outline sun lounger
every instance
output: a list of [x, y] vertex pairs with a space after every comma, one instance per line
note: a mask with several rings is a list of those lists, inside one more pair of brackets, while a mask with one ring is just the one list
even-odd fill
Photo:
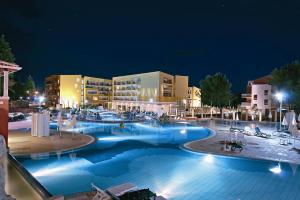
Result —
[[112, 199], [106, 192], [102, 190], [92, 183], [91, 185], [93, 190], [96, 190], [97, 192], [95, 196], [94, 196], [92, 200], [112, 200]]
[[249, 126], [245, 126], [243, 134], [244, 133], [246, 135], [251, 136], [255, 135], [255, 133]]
[[259, 127], [255, 127], [255, 136], [266, 138], [271, 138], [271, 134], [267, 133], [264, 133], [260, 131]]
[[130, 183], [126, 183], [119, 185], [108, 188], [105, 190], [107, 191], [111, 194], [113, 194], [115, 196], [119, 197], [126, 193], [126, 192], [138, 190], [138, 187]]
[[244, 132], [244, 129], [233, 127], [232, 126], [229, 130], [231, 131], [229, 132]]
[[161, 196], [158, 196], [154, 199], [157, 200], [167, 200], [167, 199]]

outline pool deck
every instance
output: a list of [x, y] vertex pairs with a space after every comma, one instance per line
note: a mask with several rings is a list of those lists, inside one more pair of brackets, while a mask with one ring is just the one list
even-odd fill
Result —
[[10, 153], [15, 156], [29, 155], [33, 154], [52, 153], [61, 152], [65, 151], [72, 150], [86, 146], [94, 142], [95, 138], [91, 136], [75, 133], [73, 137], [71, 132], [62, 132], [62, 137], [60, 137], [58, 132], [51, 130], [50, 133], [51, 133], [49, 137], [35, 137], [31, 136], [30, 131], [20, 130], [9, 131], [8, 145], [10, 150]]
[[[201, 122], [197, 122], [193, 123], [193, 124], [209, 128], [215, 131], [215, 135], [209, 138], [202, 140], [194, 141], [184, 144], [184, 147], [189, 150], [197, 152], [208, 153], [220, 155], [239, 157], [268, 160], [286, 162], [291, 163], [300, 164], [300, 141], [296, 141], [295, 148], [294, 147], [294, 140], [290, 139], [292, 144], [286, 145], [280, 145], [280, 138], [275, 136], [270, 139], [267, 139], [255, 136], [245, 136], [246, 141], [246, 145], [243, 146], [243, 150], [241, 152], [237, 151], [234, 152], [230, 151], [224, 151], [224, 145], [221, 141], [225, 141], [226, 137], [230, 132], [229, 130], [230, 126], [218, 125], [213, 121], [205, 123]], [[262, 129], [262, 132], [272, 132], [275, 130]]]

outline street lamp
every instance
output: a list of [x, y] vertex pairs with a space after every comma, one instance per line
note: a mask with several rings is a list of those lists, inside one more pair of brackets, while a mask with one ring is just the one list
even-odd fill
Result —
[[275, 94], [275, 96], [279, 102], [280, 104], [280, 121], [279, 119], [280, 125], [280, 132], [282, 129], [282, 124], [281, 126], [282, 121], [281, 123], [282, 115], [282, 102], [284, 97], [283, 93], [279, 92]]

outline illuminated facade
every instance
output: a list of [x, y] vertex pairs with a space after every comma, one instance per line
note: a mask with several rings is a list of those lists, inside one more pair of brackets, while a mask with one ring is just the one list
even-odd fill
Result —
[[194, 108], [201, 107], [201, 92], [200, 88], [198, 88], [194, 86], [190, 87], [189, 87], [188, 91], [188, 95], [187, 102], [188, 108]]
[[113, 77], [113, 95], [112, 108], [116, 110], [130, 110], [151, 111], [156, 112], [160, 114], [165, 113], [171, 113], [175, 112], [177, 106], [177, 102], [187, 98], [188, 88], [188, 76], [174, 76], [158, 71], [157, 72], [153, 72], [130, 75], [125, 76]]
[[70, 107], [75, 108], [77, 107], [90, 105], [97, 106], [102, 106], [108, 108], [111, 106], [111, 80], [104, 79], [79, 75], [53, 75], [46, 78], [45, 83], [45, 94], [47, 101], [47, 106], [55, 106], [60, 103], [64, 107]]

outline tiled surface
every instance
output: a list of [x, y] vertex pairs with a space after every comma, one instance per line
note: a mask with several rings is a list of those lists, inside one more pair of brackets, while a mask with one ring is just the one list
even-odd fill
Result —
[[[300, 141], [296, 141], [295, 145], [296, 149], [294, 149], [294, 144], [284, 145], [280, 145], [280, 137], [273, 137], [269, 139], [253, 136], [245, 136], [245, 138], [247, 143], [241, 152], [235, 151], [237, 152], [224, 151], [223, 148], [224, 145], [220, 144], [220, 141], [224, 141], [229, 133], [230, 124], [227, 125], [215, 123], [214, 121], [208, 122], [204, 121], [195, 123], [195, 124], [208, 127], [216, 131], [216, 135], [208, 139], [200, 141], [196, 141], [186, 144], [185, 147], [195, 151], [204, 152], [208, 152], [216, 154], [244, 157], [262, 159], [287, 162], [296, 163], [300, 164]], [[270, 128], [266, 126], [261, 128], [262, 132], [267, 132], [271, 133], [275, 131], [275, 129], [271, 127]], [[291, 143], [295, 142], [291, 138]]]
[[30, 135], [30, 132], [26, 131], [9, 131], [8, 145], [10, 149], [10, 153], [13, 155], [19, 155], [34, 154], [50, 152], [56, 152], [74, 149], [84, 146], [94, 141], [94, 138], [90, 136], [81, 134], [75, 134], [75, 136], [68, 132], [64, 132], [61, 138], [56, 131], [52, 131], [50, 137], [34, 137]]

